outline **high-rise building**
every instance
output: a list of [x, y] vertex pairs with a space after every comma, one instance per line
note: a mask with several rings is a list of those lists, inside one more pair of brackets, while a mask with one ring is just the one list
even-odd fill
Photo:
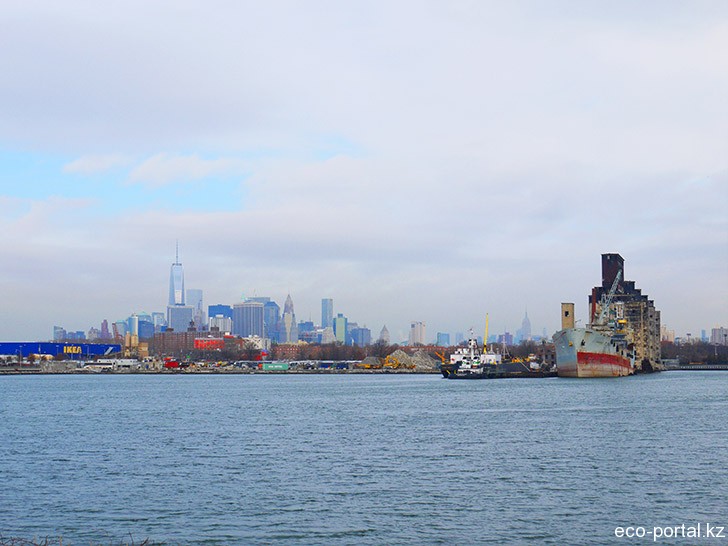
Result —
[[203, 330], [207, 323], [206, 315], [203, 304], [203, 291], [200, 289], [187, 289], [186, 293], [187, 305], [193, 307], [193, 320], [198, 331], [199, 330]]
[[409, 334], [409, 346], [422, 345], [426, 344], [426, 324], [423, 322], [416, 321], [418, 322], [412, 322]]
[[169, 297], [168, 304], [169, 306], [180, 305], [185, 305], [184, 271], [182, 265], [179, 261], [179, 249], [177, 244], [175, 261], [172, 265], [170, 269]]
[[284, 304], [284, 311], [281, 320], [281, 325], [280, 329], [279, 342], [284, 343], [294, 343], [298, 341], [298, 333], [293, 304], [291, 297], [289, 293]]
[[718, 327], [716, 328], [712, 328], [711, 331], [710, 343], [716, 345], [728, 345], [728, 328], [722, 327]]
[[531, 324], [526, 310], [525, 316], [522, 322], [521, 328], [517, 330], [516, 335], [516, 342], [519, 343], [525, 341], [529, 341], [532, 339]]
[[437, 340], [436, 344], [440, 347], [449, 347], [450, 345], [450, 335], [451, 334], [447, 333], [438, 332], [437, 335]]
[[169, 299], [167, 309], [167, 328], [178, 332], [182, 332], [186, 331], [190, 328], [190, 324], [194, 322], [194, 309], [186, 304], [184, 282], [184, 273], [182, 265], [179, 260], [179, 248], [177, 244], [176, 251], [175, 262], [171, 265], [170, 272]]
[[342, 344], [346, 343], [347, 322], [348, 322], [347, 318], [342, 314], [338, 312], [337, 317], [333, 319], [333, 328], [334, 334], [336, 341], [342, 343]]
[[155, 331], [155, 327], [152, 321], [150, 316], [146, 316], [140, 315], [138, 325], [138, 339], [152, 339], [154, 335]]
[[388, 344], [390, 343], [390, 334], [385, 324], [380, 332], [379, 339], [379, 341], [383, 343]]
[[255, 335], [264, 338], [264, 317], [263, 312], [264, 308], [264, 304], [260, 302], [250, 301], [247, 301], [233, 305], [233, 334], [242, 337], [247, 337]]
[[100, 335], [99, 334], [100, 339], [107, 340], [112, 338], [111, 333], [109, 330], [108, 322], [107, 319], [104, 319], [101, 324]]
[[59, 326], [54, 326], [53, 329], [53, 341], [62, 341], [66, 339], [66, 330], [63, 328]]
[[370, 345], [371, 341], [371, 332], [369, 328], [363, 327], [357, 327], [351, 329], [350, 335], [351, 335], [352, 344], [356, 346], [363, 347]]
[[210, 316], [209, 321], [209, 329], [216, 329], [222, 333], [231, 333], [233, 328], [232, 324], [232, 318], [227, 317], [221, 314], [219, 314], [214, 316]]
[[168, 306], [167, 310], [168, 312], [167, 329], [171, 329], [176, 332], [183, 332], [187, 331], [191, 328], [196, 329], [194, 322], [194, 308], [186, 305], [177, 305], [173, 306]]
[[232, 307], [233, 306], [221, 304], [217, 304], [208, 306], [208, 317], [215, 317], [219, 315], [232, 319], [233, 314]]
[[138, 336], [139, 318], [137, 314], [132, 314], [127, 320], [127, 331], [130, 335], [134, 336]]
[[321, 328], [333, 327], [333, 299], [329, 298], [322, 298]]
[[151, 312], [151, 320], [154, 326], [154, 332], [160, 332], [167, 326], [166, 317], [164, 313], [160, 312]]
[[248, 299], [245, 301], [250, 301], [263, 303], [264, 325], [265, 337], [269, 339], [277, 340], [279, 339], [280, 325], [280, 306], [269, 297], [253, 297]]

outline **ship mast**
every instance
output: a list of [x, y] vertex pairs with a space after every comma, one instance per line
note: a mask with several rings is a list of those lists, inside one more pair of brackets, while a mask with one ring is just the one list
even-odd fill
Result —
[[483, 353], [486, 354], [487, 352], [488, 329], [488, 320], [489, 318], [487, 313], [486, 312], [485, 332], [484, 340]]

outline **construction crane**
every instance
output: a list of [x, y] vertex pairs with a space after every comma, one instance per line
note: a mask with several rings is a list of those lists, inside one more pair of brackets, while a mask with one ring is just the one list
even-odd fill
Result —
[[619, 281], [621, 280], [622, 272], [620, 268], [615, 277], [614, 281], [610, 289], [608, 294], [603, 299], [600, 314], [597, 321], [597, 325], [604, 325], [609, 311], [609, 308], [611, 304], [617, 289]]

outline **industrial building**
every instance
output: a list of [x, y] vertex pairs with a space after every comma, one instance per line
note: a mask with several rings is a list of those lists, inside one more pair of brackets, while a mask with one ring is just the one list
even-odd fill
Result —
[[635, 287], [635, 282], [624, 280], [624, 260], [621, 255], [613, 253], [602, 254], [602, 285], [593, 288], [589, 297], [590, 323], [594, 323], [601, 314], [603, 298], [614, 288], [614, 292], [610, 306], [610, 314], [617, 320], [623, 320], [629, 341], [633, 344], [635, 353], [635, 366], [637, 370], [646, 372], [662, 369], [660, 340], [661, 336], [660, 313], [654, 306], [654, 301]]
[[31, 355], [38, 357], [48, 357], [55, 358], [62, 357], [69, 360], [84, 360], [93, 357], [105, 356], [120, 353], [122, 349], [120, 344], [71, 343], [48, 342], [0, 342], [0, 355], [20, 359], [18, 360], [26, 359]]

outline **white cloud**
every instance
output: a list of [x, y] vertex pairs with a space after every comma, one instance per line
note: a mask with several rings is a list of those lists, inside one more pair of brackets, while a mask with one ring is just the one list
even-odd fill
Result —
[[203, 179], [207, 177], [241, 175], [246, 171], [246, 162], [236, 159], [223, 158], [219, 159], [204, 159], [196, 155], [181, 155], [161, 153], [151, 157], [133, 169], [129, 176], [129, 183], [143, 183], [155, 186], [160, 186], [178, 182], [189, 182]]
[[119, 154], [111, 154], [107, 155], [91, 155], [81, 157], [63, 166], [63, 172], [87, 175], [103, 173], [112, 169], [128, 165], [131, 161], [130, 157]]

